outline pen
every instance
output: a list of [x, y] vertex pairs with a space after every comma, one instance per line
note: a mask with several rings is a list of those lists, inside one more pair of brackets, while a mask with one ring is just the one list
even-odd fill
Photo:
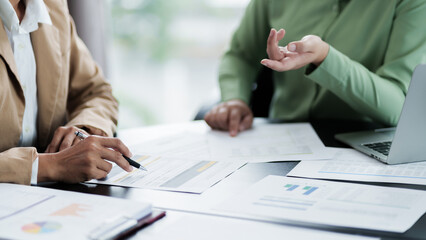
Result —
[[[127, 160], [130, 165], [136, 168], [141, 170], [148, 171], [146, 168], [137, 162], [122, 154], [123, 157]], [[81, 139], [84, 139], [88, 137], [87, 135], [79, 131], [75, 131], [75, 135]]]

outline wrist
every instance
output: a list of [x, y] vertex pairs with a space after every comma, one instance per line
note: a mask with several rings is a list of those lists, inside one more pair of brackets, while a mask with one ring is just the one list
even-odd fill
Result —
[[322, 41], [321, 42], [319, 50], [320, 48], [320, 50], [317, 57], [312, 63], [313, 65], [318, 66], [324, 61], [328, 54], [329, 50], [329, 46], [326, 42]]
[[58, 179], [58, 168], [56, 162], [57, 162], [55, 156], [58, 154], [49, 154], [43, 153], [45, 154], [40, 154], [38, 155], [39, 159], [39, 163], [37, 181], [40, 182], [48, 182], [57, 181]]

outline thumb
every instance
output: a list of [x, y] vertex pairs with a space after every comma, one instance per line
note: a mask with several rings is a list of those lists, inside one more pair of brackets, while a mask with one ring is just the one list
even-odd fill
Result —
[[289, 43], [287, 47], [288, 51], [293, 52], [302, 53], [309, 52], [313, 51], [311, 42], [308, 40], [301, 40], [303, 41], [298, 41]]

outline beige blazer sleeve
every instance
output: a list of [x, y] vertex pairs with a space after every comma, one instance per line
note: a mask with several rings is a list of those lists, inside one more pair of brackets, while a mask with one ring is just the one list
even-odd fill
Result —
[[94, 128], [102, 130], [108, 136], [112, 136], [116, 129], [118, 110], [118, 103], [112, 94], [112, 90], [110, 84], [106, 82], [104, 77], [100, 69], [92, 58], [88, 50], [82, 41], [77, 35], [73, 20], [70, 17], [71, 31], [70, 76], [70, 82], [68, 100], [68, 104], [69, 120], [66, 126], [85, 126], [89, 128]]
[[13, 148], [6, 151], [0, 153], [0, 182], [23, 184], [29, 185], [31, 182], [32, 162], [37, 158], [37, 152], [35, 148], [31, 147], [26, 147], [24, 148]]
[[[111, 137], [116, 128], [118, 109], [118, 105], [112, 94], [111, 86], [105, 80], [100, 70], [92, 58], [89, 52], [77, 35], [73, 21], [69, 14], [66, 0], [44, 0], [48, 9], [53, 24], [39, 24], [39, 29], [31, 33], [31, 38], [37, 66], [38, 118], [38, 137], [36, 147], [42, 152], [49, 143], [56, 129], [65, 124], [71, 126], [83, 126], [100, 130]], [[32, 164], [37, 156], [36, 148], [26, 148], [18, 147], [22, 125], [22, 118], [25, 107], [25, 101], [22, 88], [19, 81], [14, 56], [6, 32], [0, 19], [0, 110], [1, 114], [0, 121], [0, 131], [2, 138], [0, 138], [0, 182], [9, 182], [25, 184], [30, 184]]]

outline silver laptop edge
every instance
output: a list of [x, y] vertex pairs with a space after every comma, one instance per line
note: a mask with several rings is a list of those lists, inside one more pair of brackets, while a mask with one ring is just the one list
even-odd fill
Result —
[[[348, 133], [334, 135], [337, 139], [364, 153], [388, 164], [395, 164], [422, 161], [426, 160], [426, 64], [422, 64], [417, 66], [414, 71], [398, 123], [396, 130], [390, 129], [389, 131], [381, 129], [380, 130]], [[379, 142], [392, 141], [388, 156], [373, 150], [363, 145], [364, 144]]]

